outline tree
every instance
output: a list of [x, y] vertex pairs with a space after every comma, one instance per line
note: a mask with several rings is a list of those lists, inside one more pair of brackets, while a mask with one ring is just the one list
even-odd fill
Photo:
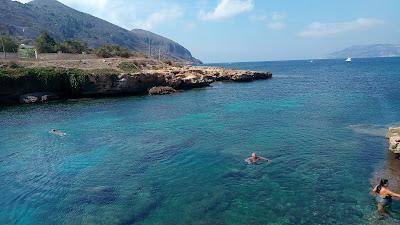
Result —
[[57, 52], [57, 44], [55, 40], [46, 32], [43, 32], [36, 40], [34, 45], [36, 49], [39, 53], [53, 53]]
[[10, 36], [5, 34], [1, 34], [0, 37], [0, 51], [4, 52], [15, 53], [18, 51], [18, 47], [19, 47], [15, 40], [10, 37]]
[[87, 45], [86, 43], [82, 43], [78, 41], [68, 40], [67, 40], [58, 45], [58, 50], [63, 52], [64, 53], [81, 54], [82, 52], [86, 52], [88, 49]]

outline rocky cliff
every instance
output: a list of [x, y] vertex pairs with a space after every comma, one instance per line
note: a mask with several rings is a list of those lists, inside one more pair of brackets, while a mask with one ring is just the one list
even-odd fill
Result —
[[268, 72], [261, 72], [237, 70], [233, 70], [211, 67], [197, 67], [189, 66], [177, 67], [172, 66], [154, 70], [145, 70], [134, 74], [126, 73], [122, 73], [115, 77], [92, 74], [89, 79], [91, 84], [81, 88], [81, 94], [84, 96], [103, 95], [115, 95], [138, 94], [148, 93], [149, 90], [155, 87], [171, 88], [175, 90], [181, 90], [205, 87], [216, 81], [248, 82], [255, 80], [272, 78], [272, 73]]
[[182, 90], [205, 87], [216, 81], [249, 82], [249, 81], [272, 78], [271, 72], [262, 72], [235, 70], [212, 67], [202, 67], [175, 65], [168, 66], [164, 64], [147, 68], [141, 68], [137, 71], [129, 72], [114, 69], [110, 70], [105, 69], [91, 70], [88, 71], [74, 68], [39, 68], [41, 67], [12, 69], [6, 68], [0, 69], [0, 104], [34, 103], [43, 102], [60, 99], [107, 96], [148, 94], [152, 95], [167, 94], [173, 93], [177, 90]]

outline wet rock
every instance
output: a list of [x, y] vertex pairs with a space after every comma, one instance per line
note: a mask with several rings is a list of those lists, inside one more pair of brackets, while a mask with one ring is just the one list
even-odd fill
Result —
[[400, 154], [400, 127], [396, 128], [389, 128], [388, 135], [387, 133], [387, 137], [389, 140], [389, 151], [390, 149], [393, 153]]
[[248, 82], [254, 80], [252, 74], [250, 73], [238, 73], [240, 74], [236, 74], [231, 77], [232, 82], [233, 81], [240, 82]]
[[34, 103], [45, 102], [59, 99], [59, 96], [53, 93], [45, 92], [34, 92], [36, 93], [32, 93], [21, 95], [20, 98], [20, 103], [27, 104]]
[[166, 95], [171, 94], [176, 92], [177, 91], [173, 88], [168, 86], [163, 86], [159, 87], [154, 87], [149, 90], [149, 95]]

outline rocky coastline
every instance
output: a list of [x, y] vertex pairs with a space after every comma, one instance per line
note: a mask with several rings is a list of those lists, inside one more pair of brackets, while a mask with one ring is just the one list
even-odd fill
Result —
[[[256, 80], [267, 79], [272, 78], [272, 73], [268, 72], [260, 72], [228, 69], [216, 67], [196, 66], [172, 65], [163, 65], [158, 67], [142, 68], [138, 71], [130, 72], [120, 71], [116, 70], [106, 73], [102, 70], [92, 71], [85, 73], [85, 81], [72, 91], [61, 88], [55, 90], [51, 88], [43, 88], [42, 85], [35, 88], [28, 84], [29, 80], [21, 80], [26, 83], [11, 85], [7, 85], [0, 90], [0, 105], [39, 103], [63, 99], [78, 98], [116, 96], [139, 95], [149, 94], [150, 95], [158, 95], [171, 94], [181, 90], [206, 87], [213, 83], [218, 81], [231, 82], [248, 82]], [[66, 74], [70, 74], [70, 70], [75, 70], [72, 68], [56, 68]], [[56, 86], [57, 84], [52, 85], [50, 81], [46, 81], [48, 86]]]
[[389, 141], [389, 150], [398, 155], [396, 156], [399, 156], [400, 154], [400, 127], [394, 127], [396, 128], [391, 127], [393, 128], [389, 128], [387, 135], [387, 137]]

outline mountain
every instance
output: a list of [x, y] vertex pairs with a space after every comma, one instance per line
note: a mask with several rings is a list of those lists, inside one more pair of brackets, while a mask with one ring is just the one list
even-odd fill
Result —
[[[46, 31], [58, 41], [62, 41], [68, 39], [79, 40], [88, 43], [89, 47], [97, 47], [106, 43], [118, 45], [126, 47], [132, 50], [148, 53], [149, 45], [151, 42], [152, 56], [158, 56], [158, 49], [163, 53], [163, 56], [172, 59], [197, 63], [202, 63], [193, 57], [189, 51], [179, 44], [161, 36], [142, 30], [136, 30], [130, 31], [88, 14], [80, 12], [65, 5], [55, 0], [34, 0], [25, 4], [9, 0], [0, 0], [0, 32], [4, 32], [31, 43], [41, 32]], [[155, 50], [157, 54], [153, 54]]]
[[[197, 63], [202, 63], [196, 59], [192, 57], [191, 53], [187, 49], [175, 42], [162, 36], [156, 34], [149, 31], [144, 30], [140, 29], [133, 29], [131, 32], [135, 34], [139, 39], [147, 44], [147, 48], [146, 50], [148, 54], [150, 53], [154, 57], [162, 57], [166, 55], [170, 57], [175, 58], [179, 54], [180, 58], [191, 59], [190, 61]], [[150, 51], [149, 49], [150, 46]]]
[[400, 56], [400, 45], [386, 44], [374, 44], [372, 45], [363, 45], [353, 46], [340, 51], [334, 52], [328, 55], [328, 58], [344, 58], [348, 57], [359, 58], [382, 57], [389, 57]]

